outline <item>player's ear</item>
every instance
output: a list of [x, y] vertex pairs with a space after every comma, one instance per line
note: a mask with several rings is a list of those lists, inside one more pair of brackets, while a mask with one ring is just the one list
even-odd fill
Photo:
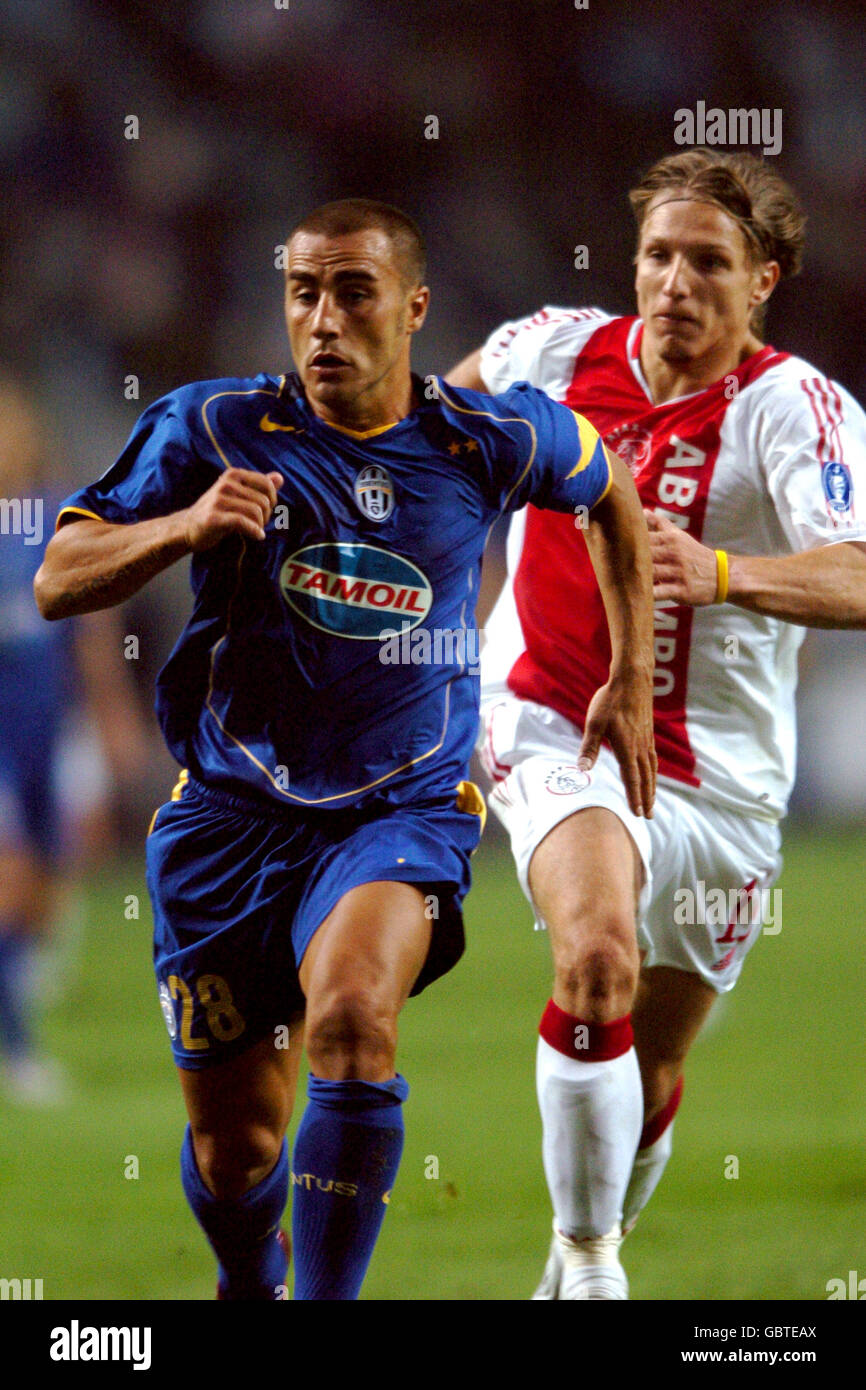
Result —
[[780, 267], [776, 261], [760, 262], [755, 269], [750, 307], [755, 308], [758, 304], [766, 302], [769, 298], [780, 278]]
[[419, 285], [410, 292], [407, 299], [407, 318], [406, 322], [407, 332], [412, 333], [417, 332], [422, 326], [425, 320], [429, 305], [430, 292], [428, 287]]

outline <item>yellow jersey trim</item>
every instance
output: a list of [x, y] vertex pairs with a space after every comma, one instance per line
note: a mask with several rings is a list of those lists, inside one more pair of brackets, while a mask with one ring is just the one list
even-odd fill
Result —
[[573, 411], [573, 415], [577, 424], [581, 448], [581, 453], [577, 464], [566, 477], [571, 478], [584, 470], [590, 462], [600, 437], [596, 430], [586, 418]]
[[485, 552], [493, 529], [500, 516], [504, 514], [511, 498], [530, 470], [534, 462], [537, 449], [537, 433], [531, 422], [519, 416], [499, 417], [489, 411], [473, 410], [460, 406], [449, 398], [443, 387], [441, 378], [436, 378], [438, 395], [452, 409], [459, 413], [478, 416], [491, 419], [494, 423], [520, 423], [526, 426], [530, 433], [531, 445], [529, 458], [523, 471], [505, 498], [499, 512], [486, 533], [482, 550]]
[[614, 479], [613, 468], [608, 450], [606, 446], [602, 445], [608, 470], [608, 481], [603, 491], [593, 505], [596, 506], [606, 497], [612, 488]]
[[220, 460], [227, 469], [233, 466], [220, 447], [214, 434], [207, 416], [208, 406], [214, 401], [226, 396], [250, 396], [258, 394], [263, 394], [278, 400], [279, 392], [268, 388], [254, 388], [246, 391], [220, 391], [207, 398], [201, 407], [201, 416], [204, 427]]
[[364, 431], [358, 431], [323, 419], [317, 416], [320, 423], [339, 432], [359, 440], [368, 439], [386, 432], [401, 424], [403, 420], [397, 420], [381, 426]]
[[67, 514], [75, 514], [100, 521], [105, 522], [106, 519], [87, 509], [74, 506], [69, 506], [61, 509], [56, 520], [55, 527], [55, 533], [60, 529], [61, 519]]
[[189, 778], [189, 774], [188, 769], [183, 768], [180, 773], [177, 781], [171, 793], [170, 800], [173, 802], [179, 801], [182, 797], [184, 789], [188, 782]]
[[483, 795], [478, 786], [470, 781], [461, 781], [457, 787], [456, 805], [458, 810], [463, 813], [476, 815], [481, 819], [482, 834], [486, 825], [487, 815], [487, 806]]
[[[188, 770], [184, 768], [180, 773], [177, 781], [170, 795], [169, 802], [176, 802], [182, 799], [183, 792], [189, 780], [189, 775]], [[162, 803], [154, 812], [149, 825], [147, 833], [147, 838], [151, 835], [155, 827], [158, 815], [162, 807]]]

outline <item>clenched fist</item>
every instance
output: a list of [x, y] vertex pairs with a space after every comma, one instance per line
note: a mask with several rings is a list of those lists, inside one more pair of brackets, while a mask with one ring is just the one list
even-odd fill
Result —
[[260, 541], [265, 539], [265, 527], [273, 512], [283, 478], [277, 471], [264, 475], [252, 470], [230, 468], [187, 510], [185, 534], [188, 547], [195, 552], [208, 550], [230, 534], [237, 534]]

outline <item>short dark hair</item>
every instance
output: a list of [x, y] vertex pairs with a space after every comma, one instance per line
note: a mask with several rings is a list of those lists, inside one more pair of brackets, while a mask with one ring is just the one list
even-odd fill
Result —
[[380, 228], [391, 241], [395, 260], [404, 283], [409, 287], [422, 284], [426, 273], [426, 249], [421, 231], [413, 219], [405, 213], [390, 204], [363, 198], [349, 198], [328, 203], [315, 209], [292, 227], [287, 238], [287, 245], [298, 232], [338, 237], [373, 228]]
[[[653, 165], [628, 195], [640, 231], [649, 206], [658, 193], [668, 191], [717, 204], [739, 224], [747, 241], [752, 262], [777, 261], [782, 279], [800, 273], [805, 237], [805, 216], [794, 190], [761, 158], [745, 152], [722, 153], [700, 147], [663, 158]], [[760, 305], [753, 314], [752, 326], [760, 330], [766, 305]]]

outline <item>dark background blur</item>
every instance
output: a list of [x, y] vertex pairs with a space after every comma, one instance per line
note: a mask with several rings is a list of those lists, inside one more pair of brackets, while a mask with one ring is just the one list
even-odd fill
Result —
[[[0, 165], [2, 169], [0, 363], [27, 377], [54, 436], [50, 473], [61, 495], [103, 473], [146, 404], [187, 380], [288, 369], [276, 252], [290, 223], [320, 202], [351, 194], [398, 203], [420, 221], [430, 243], [431, 316], [417, 344], [416, 370], [443, 373], [502, 321], [554, 302], [631, 312], [633, 230], [626, 192], [642, 171], [674, 146], [674, 111], [697, 105], [780, 109], [783, 147], [774, 162], [799, 191], [809, 218], [805, 272], [773, 295], [767, 340], [807, 358], [866, 401], [864, 210], [866, 206], [866, 5], [862, 3], [629, 3], [595, 0], [580, 10], [569, 0], [288, 0], [187, 0], [181, 5], [135, 0], [0, 0]], [[801, 814], [866, 814], [866, 667], [862, 634], [810, 634], [803, 659], [801, 776], [795, 806]], [[142, 634], [137, 676], [144, 701], [188, 609], [180, 566], [125, 614], [126, 630]], [[152, 774], [164, 790], [172, 771], [168, 754], [155, 754]], [[574, 270], [575, 245], [588, 246], [589, 268]], [[138, 399], [127, 399], [129, 376], [138, 378]]]

